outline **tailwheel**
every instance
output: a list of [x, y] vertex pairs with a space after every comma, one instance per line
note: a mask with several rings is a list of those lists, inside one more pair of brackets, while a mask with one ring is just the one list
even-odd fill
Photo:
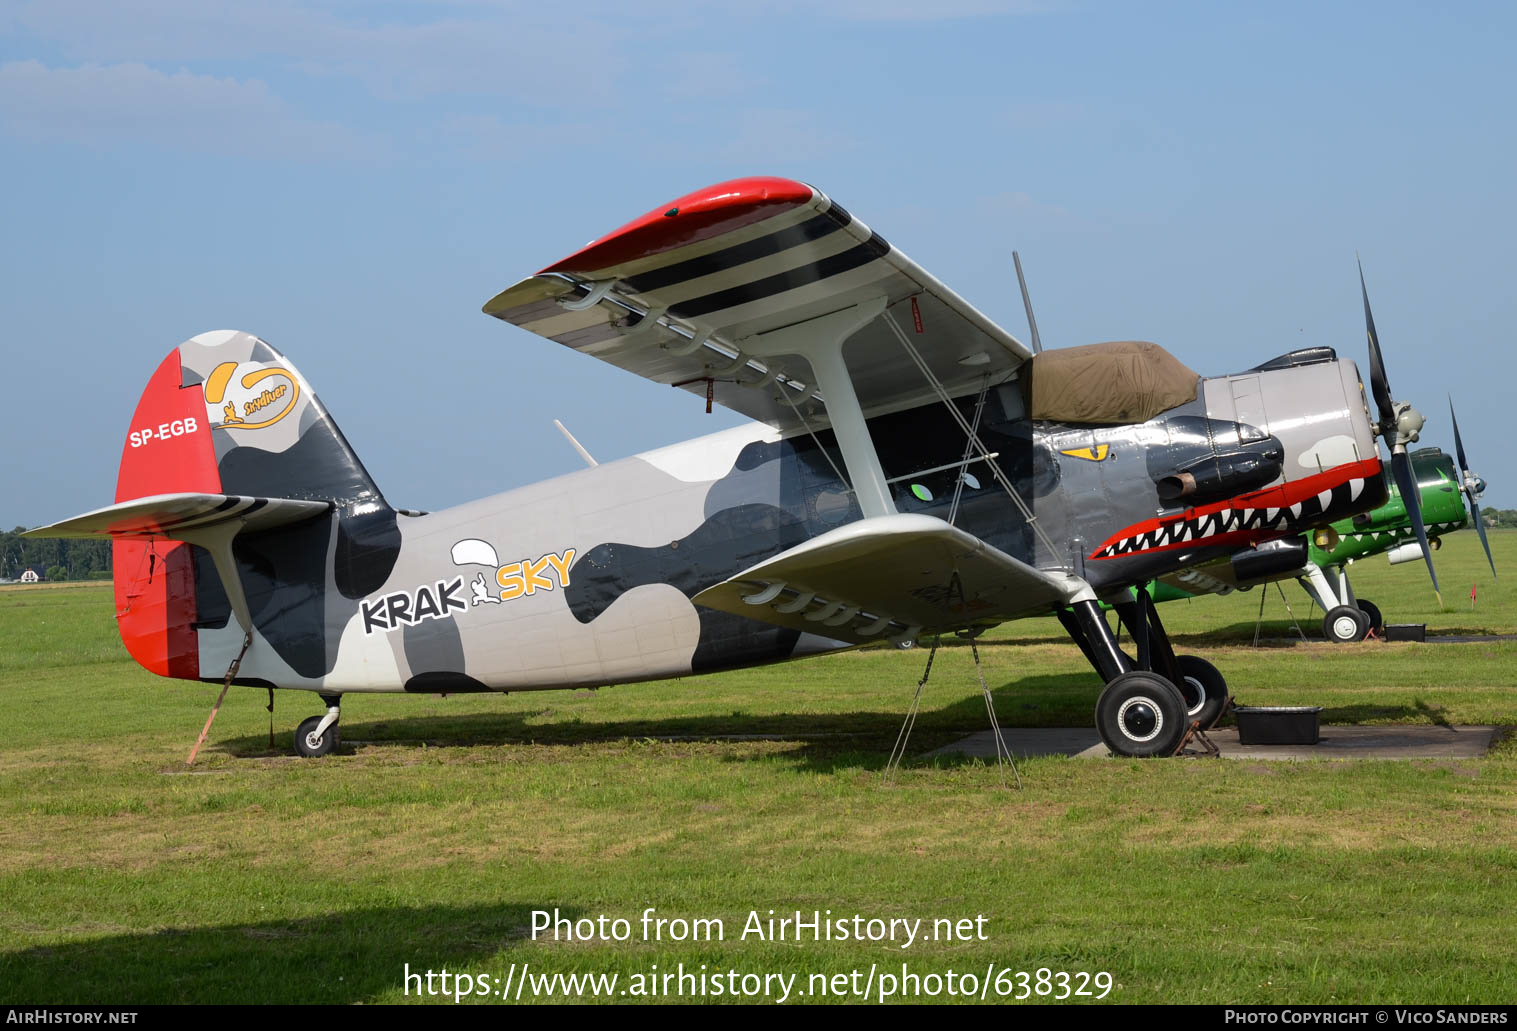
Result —
[[1179, 655], [1177, 660], [1182, 676], [1181, 682], [1176, 685], [1185, 701], [1187, 719], [1198, 722], [1202, 731], [1211, 729], [1221, 717], [1226, 708], [1229, 696], [1225, 678], [1211, 663], [1195, 655]]
[[1189, 725], [1186, 715], [1186, 703], [1179, 690], [1170, 681], [1159, 675], [1148, 671], [1133, 671], [1122, 674], [1109, 682], [1099, 698], [1096, 709], [1096, 724], [1103, 740], [1114, 754], [1129, 757], [1169, 756], [1175, 753]]
[[1370, 622], [1370, 628], [1377, 634], [1383, 633], [1384, 627], [1384, 621], [1381, 612], [1374, 603], [1364, 600], [1357, 600], [1356, 605], [1368, 618]]
[[303, 757], [312, 758], [324, 756], [336, 750], [339, 743], [338, 720], [341, 714], [337, 696], [323, 696], [323, 700], [328, 702], [328, 710], [324, 715], [310, 717], [300, 723], [295, 733], [295, 745], [297, 753]]
[[1363, 640], [1371, 627], [1370, 617], [1361, 608], [1340, 605], [1328, 611], [1324, 617], [1323, 624], [1324, 637], [1336, 643], [1349, 643]]

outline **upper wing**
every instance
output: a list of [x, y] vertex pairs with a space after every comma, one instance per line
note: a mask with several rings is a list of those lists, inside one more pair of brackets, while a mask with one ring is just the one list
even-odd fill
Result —
[[857, 644], [994, 623], [1064, 605], [1083, 587], [1076, 581], [1033, 568], [940, 519], [918, 513], [862, 519], [812, 539], [694, 595], [694, 603], [758, 620]]
[[821, 192], [805, 184], [779, 178], [749, 178], [720, 184], [675, 200], [500, 293], [483, 307], [486, 313], [650, 379], [705, 394], [709, 385], [715, 402], [783, 429], [799, 427], [792, 405], [801, 406], [817, 389], [802, 358], [755, 359], [743, 353], [744, 340], [884, 296], [886, 314], [852, 335], [845, 351], [854, 388], [865, 413], [931, 395], [929, 386], [882, 318], [894, 318], [951, 394], [977, 387], [987, 372], [1004, 378], [1031, 354], [1026, 347]]

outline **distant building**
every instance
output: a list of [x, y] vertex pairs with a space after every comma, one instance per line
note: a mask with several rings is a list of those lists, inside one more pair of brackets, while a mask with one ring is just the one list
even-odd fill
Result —
[[24, 570], [20, 578], [20, 582], [25, 583], [35, 583], [44, 581], [46, 579], [44, 571], [34, 566], [28, 566]]

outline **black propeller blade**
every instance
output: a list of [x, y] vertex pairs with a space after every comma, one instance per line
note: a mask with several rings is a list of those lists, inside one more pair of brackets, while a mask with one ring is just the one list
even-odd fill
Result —
[[1369, 350], [1371, 391], [1377, 407], [1382, 433], [1386, 432], [1387, 425], [1395, 421], [1395, 406], [1390, 390], [1365, 284], [1361, 260], [1359, 270]]
[[1471, 515], [1488, 559], [1493, 576], [1497, 576], [1486, 532], [1478, 505], [1479, 489], [1484, 486], [1471, 472], [1466, 459], [1451, 398], [1449, 399], [1451, 419], [1453, 426], [1459, 474], [1461, 478], [1461, 487], [1466, 496], [1471, 511]]
[[1420, 547], [1441, 606], [1441, 595], [1420, 507], [1420, 495], [1406, 446], [1416, 441], [1425, 422], [1424, 417], [1408, 403], [1393, 400], [1386, 374], [1360, 262], [1359, 270], [1369, 349], [1371, 388], [1379, 414], [1377, 430], [1391, 448], [1392, 472], [1404, 505], [1415, 529]]
[[1405, 507], [1416, 531], [1420, 546], [1441, 607], [1441, 594], [1420, 509], [1420, 492], [1405, 447], [1401, 446], [1400, 450], [1392, 450], [1392, 472]]

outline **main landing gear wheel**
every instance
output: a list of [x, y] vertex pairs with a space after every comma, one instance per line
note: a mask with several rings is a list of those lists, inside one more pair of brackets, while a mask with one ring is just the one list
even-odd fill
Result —
[[1177, 659], [1183, 679], [1177, 686], [1185, 702], [1187, 719], [1199, 722], [1202, 731], [1211, 729], [1222, 716], [1228, 702], [1228, 691], [1225, 679], [1215, 666], [1200, 657], [1191, 655], [1179, 655]]
[[338, 719], [340, 715], [339, 696], [322, 696], [329, 706], [324, 715], [310, 717], [300, 723], [295, 733], [295, 744], [298, 755], [309, 758], [321, 757], [335, 751], [339, 743]]
[[1381, 612], [1374, 603], [1364, 600], [1356, 600], [1357, 607], [1369, 618], [1371, 629], [1377, 633], [1382, 633], [1384, 629], [1384, 622]]
[[1099, 698], [1096, 709], [1096, 723], [1103, 741], [1114, 754], [1127, 757], [1169, 756], [1176, 752], [1188, 726], [1185, 701], [1178, 689], [1164, 677], [1145, 671], [1133, 671], [1122, 674], [1109, 682]]
[[1349, 643], [1363, 640], [1369, 631], [1371, 624], [1370, 617], [1361, 608], [1340, 605], [1328, 611], [1323, 619], [1323, 631], [1326, 638], [1335, 643]]
[[325, 716], [311, 717], [301, 722], [295, 733], [295, 744], [298, 754], [304, 757], [311, 758], [327, 755], [336, 749], [339, 739], [339, 732], [336, 725], [330, 725], [323, 731], [317, 732]]

